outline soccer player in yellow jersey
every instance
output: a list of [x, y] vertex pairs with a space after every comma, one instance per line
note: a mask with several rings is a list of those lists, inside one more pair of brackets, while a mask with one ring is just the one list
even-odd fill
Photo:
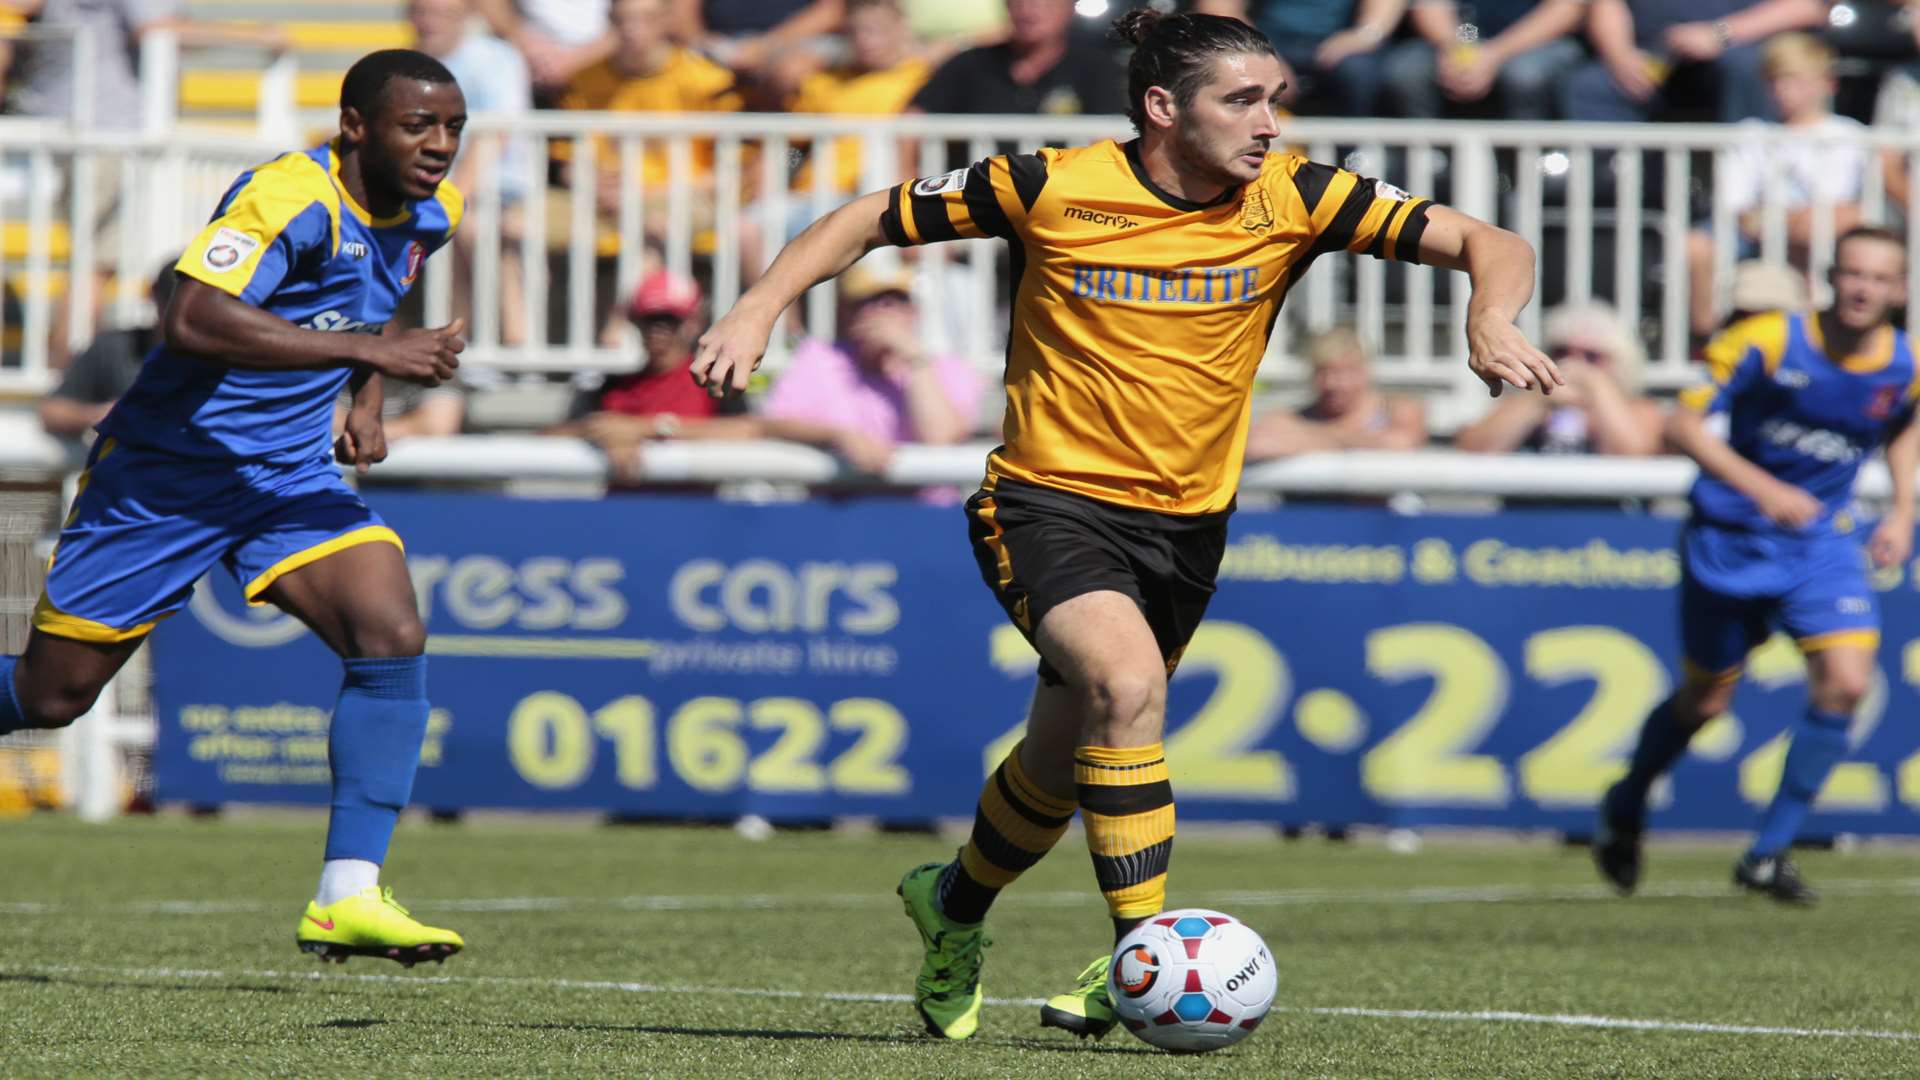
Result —
[[[807, 288], [842, 271], [871, 248], [990, 235], [1010, 241], [1013, 295], [1004, 444], [989, 455], [983, 485], [967, 504], [974, 551], [988, 585], [1043, 658], [1025, 737], [984, 785], [971, 838], [954, 861], [910, 870], [899, 889], [927, 949], [914, 997], [930, 1032], [958, 1040], [978, 1029], [984, 915], [996, 894], [1047, 853], [1078, 810], [1117, 935], [1163, 909], [1175, 808], [1162, 747], [1166, 685], [1212, 594], [1242, 461], [1254, 375], [1285, 294], [1318, 255], [1343, 250], [1467, 271], [1474, 285], [1467, 325], [1470, 368], [1498, 395], [1503, 384], [1546, 392], [1560, 381], [1552, 362], [1528, 343], [1512, 321], [1531, 295], [1534, 253], [1519, 236], [1349, 172], [1270, 150], [1284, 77], [1270, 41], [1241, 22], [1222, 17], [1128, 12], [1115, 26], [1135, 47], [1129, 65], [1129, 111], [1139, 139], [1006, 156], [862, 197], [808, 229], [700, 342], [693, 377], [716, 392], [743, 390], [780, 312]], [[1099, 1036], [1114, 1024], [1102, 958], [1042, 1010], [1042, 1023]]]

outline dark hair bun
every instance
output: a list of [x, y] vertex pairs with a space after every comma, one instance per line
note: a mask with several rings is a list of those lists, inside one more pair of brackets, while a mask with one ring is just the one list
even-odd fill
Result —
[[1123, 40], [1136, 46], [1142, 44], [1165, 17], [1159, 12], [1149, 9], [1136, 9], [1124, 13], [1113, 22], [1112, 27], [1114, 34]]

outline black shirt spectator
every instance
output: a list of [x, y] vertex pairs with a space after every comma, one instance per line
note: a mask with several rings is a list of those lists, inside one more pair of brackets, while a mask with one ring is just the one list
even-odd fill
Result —
[[57, 437], [82, 440], [136, 380], [146, 356], [161, 339], [160, 326], [175, 284], [173, 260], [167, 260], [150, 284], [150, 295], [159, 318], [151, 325], [104, 331], [66, 367], [62, 381], [37, 407], [43, 429]]
[[1076, 36], [1059, 63], [1024, 85], [1013, 80], [1013, 48], [1005, 43], [971, 49], [958, 53], [937, 69], [914, 98], [910, 107], [931, 114], [955, 113], [960, 114], [1118, 115], [1126, 111], [1125, 75], [1111, 52], [1088, 40]]

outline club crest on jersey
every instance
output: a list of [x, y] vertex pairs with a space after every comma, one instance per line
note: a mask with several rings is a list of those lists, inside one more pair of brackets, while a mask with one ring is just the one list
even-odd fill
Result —
[[1899, 395], [1899, 388], [1894, 386], [1884, 386], [1877, 389], [1866, 406], [1865, 413], [1868, 418], [1877, 421], [1886, 419], [1891, 416], [1897, 403]]
[[1266, 235], [1274, 225], [1275, 219], [1268, 195], [1264, 190], [1253, 188], [1247, 191], [1244, 197], [1240, 222], [1241, 227], [1256, 235]]
[[1375, 180], [1374, 184], [1375, 196], [1380, 199], [1402, 202], [1410, 200], [1412, 196], [1403, 189], [1383, 181]]
[[919, 196], [935, 196], [948, 191], [963, 190], [968, 169], [963, 167], [942, 175], [924, 178], [913, 186], [912, 193]]
[[418, 242], [409, 242], [406, 259], [406, 270], [400, 282], [404, 285], [412, 285], [417, 278], [426, 256], [425, 248]]
[[241, 263], [260, 246], [260, 242], [252, 236], [229, 227], [223, 226], [216, 230], [203, 255], [203, 265], [208, 269], [217, 273], [228, 271]]

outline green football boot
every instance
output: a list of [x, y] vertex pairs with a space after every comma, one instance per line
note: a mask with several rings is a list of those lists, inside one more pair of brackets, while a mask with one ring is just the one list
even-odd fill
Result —
[[1054, 1027], [1069, 1031], [1083, 1038], [1090, 1036], [1098, 1040], [1113, 1028], [1117, 1021], [1117, 1015], [1112, 1005], [1107, 986], [1111, 955], [1102, 955], [1084, 969], [1072, 991], [1052, 997], [1041, 1007], [1040, 1022], [1042, 1027]]
[[958, 1041], [976, 1033], [983, 996], [979, 981], [984, 948], [990, 944], [980, 923], [972, 926], [950, 922], [938, 909], [936, 889], [944, 863], [926, 863], [907, 872], [896, 889], [922, 940], [926, 953], [914, 987], [914, 1003], [930, 1034]]

